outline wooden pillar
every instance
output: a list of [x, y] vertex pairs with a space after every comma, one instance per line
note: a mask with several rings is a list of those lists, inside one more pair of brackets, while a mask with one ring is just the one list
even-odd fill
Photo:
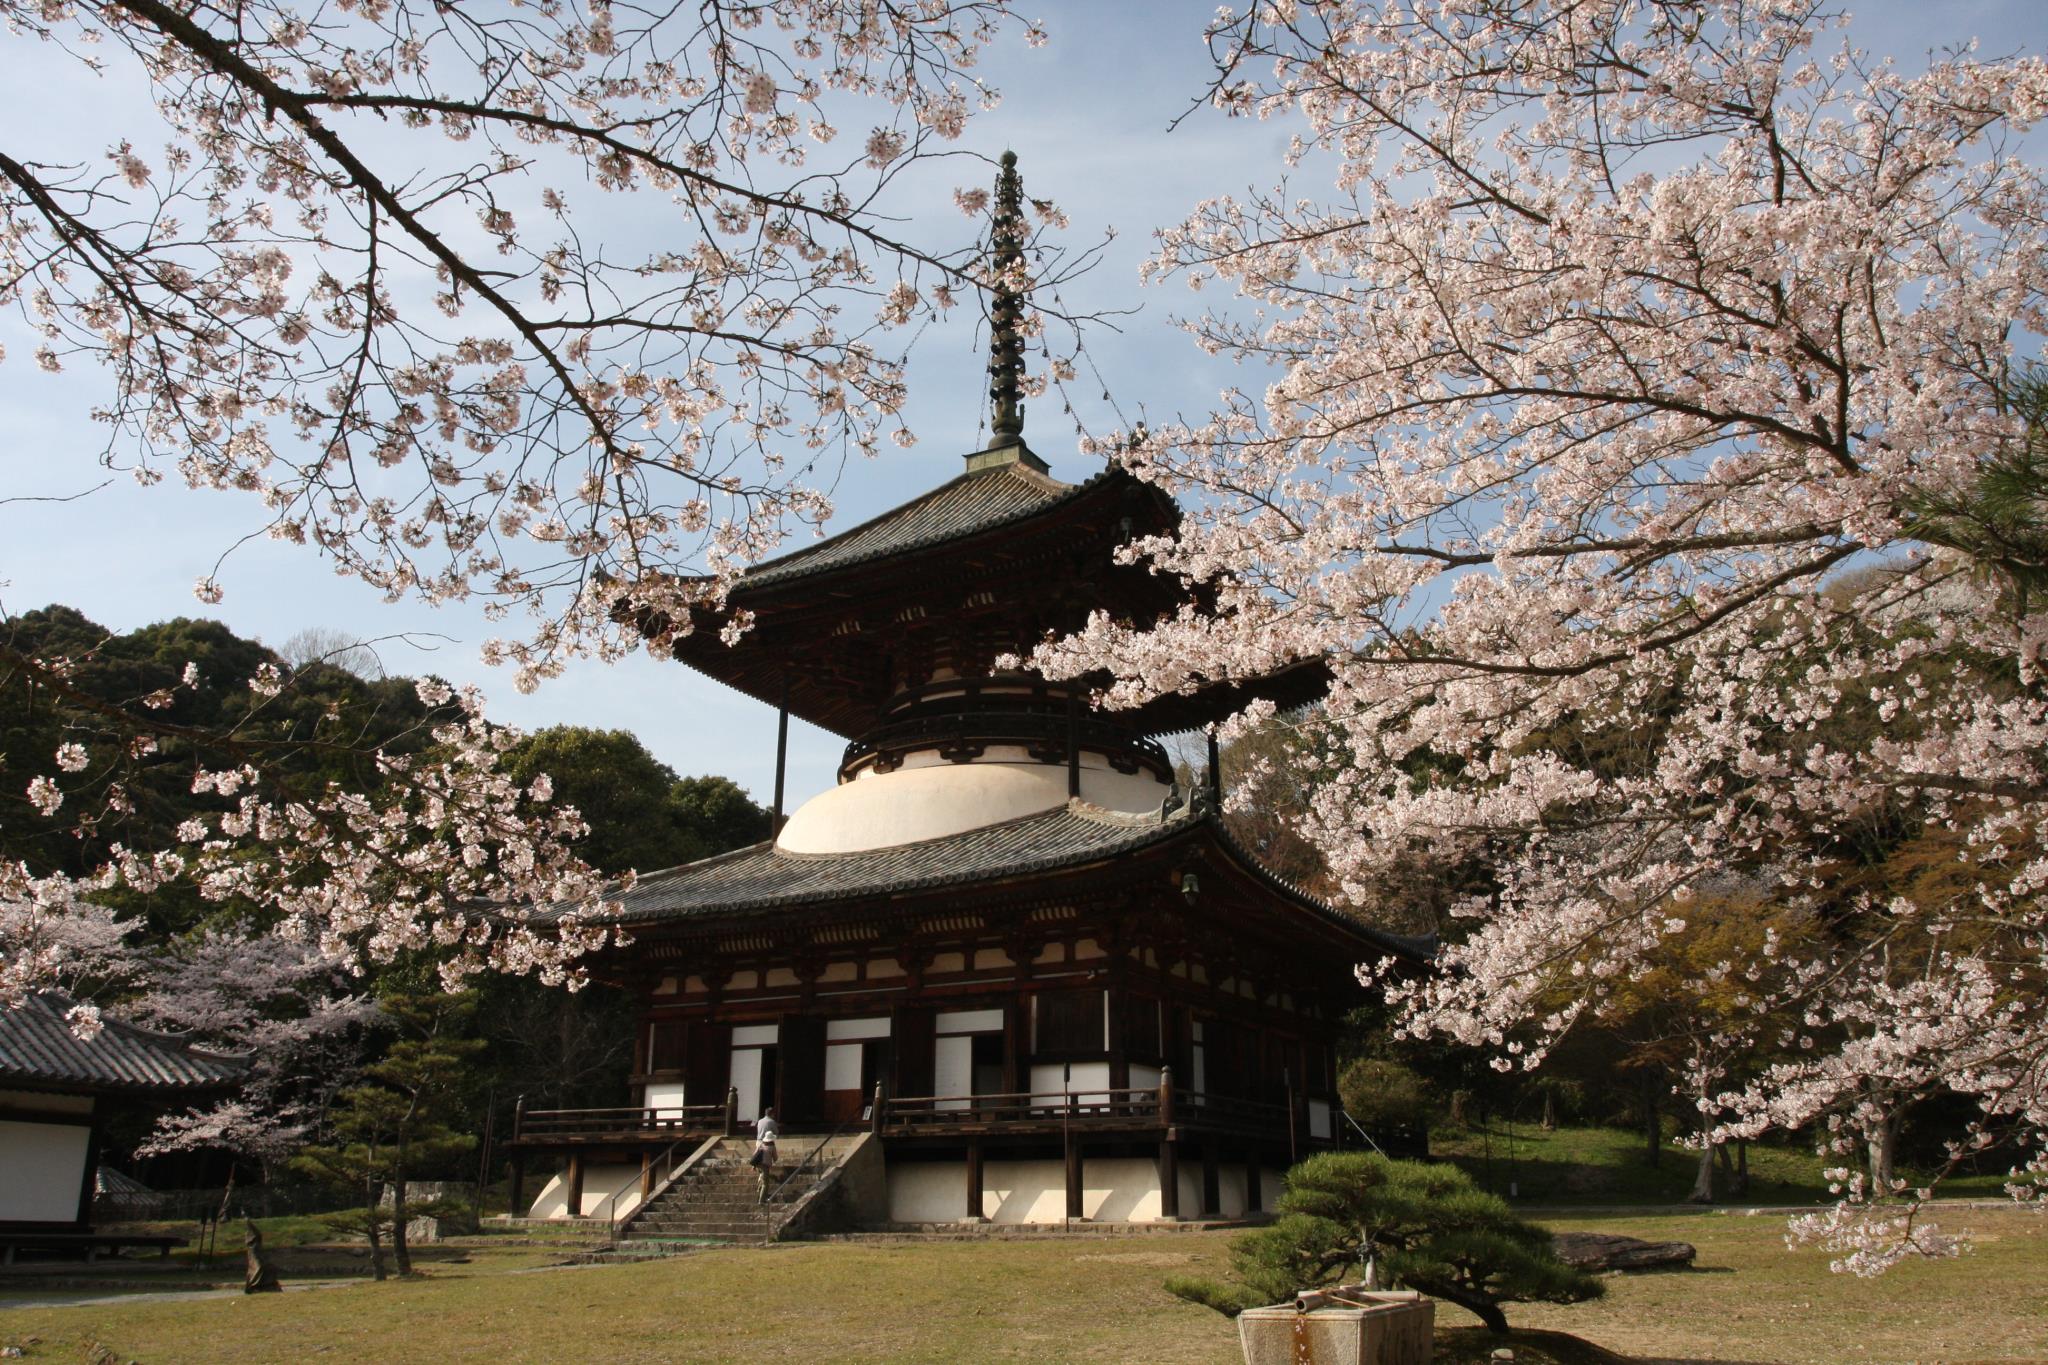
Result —
[[970, 1139], [967, 1144], [966, 1163], [966, 1222], [984, 1222], [984, 1173], [982, 1145], [979, 1139]]
[[1159, 1174], [1161, 1197], [1161, 1217], [1163, 1221], [1177, 1221], [1181, 1218], [1178, 1161], [1178, 1142], [1169, 1136], [1160, 1143]]
[[1084, 1219], [1083, 1186], [1083, 1159], [1078, 1140], [1072, 1129], [1076, 1099], [1070, 1091], [1065, 1097], [1069, 1120], [1064, 1127], [1066, 1203], [1066, 1217], [1070, 1220]]
[[571, 1218], [581, 1218], [584, 1175], [583, 1157], [581, 1152], [571, 1152], [565, 1180], [566, 1186], [566, 1198], [565, 1205], [567, 1216]]
[[1113, 1090], [1124, 1090], [1130, 1088], [1129, 1060], [1126, 1045], [1125, 1015], [1127, 1006], [1125, 981], [1126, 977], [1121, 956], [1123, 949], [1119, 943], [1113, 950], [1117, 955], [1112, 957], [1106, 970], [1106, 1041], [1108, 1052], [1109, 1086]]
[[1245, 1199], [1245, 1214], [1259, 1213], [1261, 1207], [1261, 1165], [1258, 1153], [1255, 1149], [1247, 1152], [1244, 1159]]
[[884, 1102], [885, 1094], [883, 1082], [878, 1080], [874, 1087], [870, 1111], [870, 1130], [877, 1138], [881, 1135], [884, 1124]]
[[784, 673], [778, 721], [773, 808], [771, 820], [771, 837], [778, 836], [783, 826], [789, 710], [789, 675]]
[[640, 1190], [643, 1203], [652, 1194], [654, 1182], [653, 1169], [653, 1155], [651, 1150], [643, 1149], [641, 1156], [641, 1171]]
[[723, 1136], [732, 1137], [737, 1131], [736, 1117], [737, 1103], [737, 1088], [729, 1086], [725, 1097], [723, 1119]]
[[1220, 1163], [1218, 1149], [1212, 1141], [1202, 1146], [1202, 1178], [1201, 1213], [1206, 1219], [1220, 1216]]
[[522, 1219], [527, 1213], [524, 1197], [525, 1155], [523, 1150], [515, 1150], [511, 1157], [511, 1186], [509, 1202], [509, 1216]]
[[[1003, 1090], [1014, 1095], [1029, 1089], [1029, 1074], [1026, 1047], [1027, 1034], [1024, 1025], [1025, 1006], [1022, 1000], [1012, 1000], [1004, 1006], [1004, 1035]], [[1020, 978], [1027, 970], [1016, 954], [1025, 951], [1022, 947], [1013, 947], [1007, 951], [1017, 963]]]
[[1220, 809], [1222, 794], [1222, 782], [1220, 766], [1220, 750], [1215, 730], [1212, 726], [1207, 733], [1208, 784], [1211, 797]]

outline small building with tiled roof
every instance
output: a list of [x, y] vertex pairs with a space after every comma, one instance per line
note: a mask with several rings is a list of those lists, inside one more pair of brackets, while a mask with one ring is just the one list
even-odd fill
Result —
[[[530, 1210], [537, 1215], [603, 1215], [686, 1233], [711, 1226], [674, 1207], [703, 1179], [676, 1156], [773, 1110], [797, 1152], [870, 1163], [858, 1216], [866, 1223], [1132, 1221], [1238, 1215], [1269, 1206], [1287, 1164], [1346, 1135], [1336, 1096], [1336, 1041], [1345, 1015], [1370, 999], [1355, 970], [1361, 962], [1425, 963], [1431, 943], [1378, 931], [1273, 876], [1224, 827], [1213, 785], [1186, 791], [1158, 737], [1215, 724], [1258, 696], [1292, 706], [1320, 696], [1328, 672], [1311, 660], [1257, 686], [1216, 687], [1111, 713], [1088, 704], [1096, 679], [1060, 683], [1003, 662], [1103, 611], [1145, 621], [1179, 610], [1191, 592], [1175, 578], [1117, 560], [1119, 546], [1179, 524], [1174, 501], [1118, 467], [1069, 485], [1024, 444], [1014, 351], [1017, 299], [999, 296], [995, 307], [994, 444], [967, 456], [961, 476], [852, 530], [749, 570], [727, 595], [751, 626], [730, 644], [709, 617], [674, 638], [678, 660], [778, 709], [846, 739], [836, 784], [784, 818], [780, 752], [772, 840], [639, 879], [618, 897], [627, 942], [592, 967], [645, 999], [628, 1108], [521, 1115], [512, 1138], [518, 1192], [528, 1160], [557, 1167]], [[997, 266], [1015, 246], [1016, 173], [1007, 165], [998, 186]]]
[[238, 1086], [246, 1068], [240, 1059], [197, 1051], [182, 1041], [106, 1020], [87, 1038], [70, 1021], [71, 1002], [55, 994], [40, 994], [13, 1008], [0, 1008], [0, 1234], [30, 1230], [84, 1229], [88, 1223], [102, 1131], [112, 1114], [126, 1107], [156, 1108], [214, 1096]]

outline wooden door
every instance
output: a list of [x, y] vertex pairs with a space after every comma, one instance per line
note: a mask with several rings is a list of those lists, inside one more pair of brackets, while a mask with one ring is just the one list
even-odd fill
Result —
[[723, 1105], [730, 1083], [730, 1027], [706, 1021], [697, 1021], [690, 1024], [687, 1040], [686, 1101], [692, 1105]]
[[778, 1093], [775, 1101], [778, 1115], [784, 1124], [793, 1126], [816, 1125], [824, 1119], [825, 1046], [825, 1022], [821, 1019], [786, 1015], [781, 1022], [778, 1038]]
[[934, 1093], [935, 1073], [935, 1014], [929, 1007], [903, 1007], [895, 1012], [892, 1027], [895, 1056], [895, 1075], [888, 1091], [892, 1097], [929, 1097]]

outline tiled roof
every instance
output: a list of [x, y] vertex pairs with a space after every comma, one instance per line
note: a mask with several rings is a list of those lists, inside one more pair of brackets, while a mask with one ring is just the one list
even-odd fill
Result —
[[769, 841], [641, 877], [620, 898], [619, 924], [648, 924], [807, 907], [833, 902], [1054, 872], [1130, 853], [1209, 827], [1246, 867], [1305, 910], [1396, 955], [1424, 960], [1436, 950], [1433, 940], [1383, 933], [1327, 906], [1262, 868], [1200, 804], [1163, 814], [1127, 815], [1074, 801], [1050, 811], [939, 838], [865, 852], [827, 855], [785, 853]]
[[837, 854], [794, 854], [781, 851], [770, 841], [641, 877], [622, 897], [622, 923], [672, 920], [691, 916], [805, 905], [1060, 869], [1147, 846], [1191, 826], [1194, 818], [1186, 808], [1162, 818], [1125, 816], [1074, 803], [1053, 810], [948, 836], [864, 852]]
[[180, 1041], [107, 1020], [91, 1041], [79, 1039], [64, 1016], [70, 1003], [57, 995], [43, 994], [14, 1009], [0, 1007], [0, 1084], [77, 1085], [83, 1088], [165, 1091], [224, 1087], [241, 1079], [246, 1067], [237, 1059], [195, 1052]]
[[1021, 462], [965, 474], [873, 519], [830, 538], [752, 568], [741, 579], [741, 590], [776, 585], [822, 572], [984, 532], [1033, 515], [1110, 476], [1107, 472], [1079, 485], [1066, 484]]

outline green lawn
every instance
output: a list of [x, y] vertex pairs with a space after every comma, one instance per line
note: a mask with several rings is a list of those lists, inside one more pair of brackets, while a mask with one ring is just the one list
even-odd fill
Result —
[[[1170, 1297], [1159, 1285], [1170, 1274], [1223, 1272], [1228, 1234], [1204, 1233], [1118, 1238], [899, 1244], [802, 1244], [763, 1249], [723, 1249], [638, 1265], [541, 1269], [562, 1254], [516, 1234], [444, 1244], [422, 1279], [244, 1298], [160, 1299], [81, 1307], [0, 1308], [0, 1344], [23, 1344], [31, 1360], [132, 1359], [148, 1365], [316, 1360], [582, 1361], [1039, 1361], [1229, 1362], [1239, 1359], [1233, 1323]], [[1697, 1272], [1612, 1278], [1608, 1298], [1592, 1305], [1511, 1309], [1517, 1325], [1566, 1331], [1642, 1358], [1730, 1362], [2048, 1360], [2048, 1221], [2018, 1209], [1952, 1210], [1949, 1221], [1976, 1230], [1980, 1249], [1960, 1260], [1908, 1265], [1875, 1282], [1831, 1275], [1821, 1254], [1783, 1250], [1781, 1218], [1720, 1213], [1661, 1218], [1575, 1217], [1556, 1224], [1690, 1240], [1701, 1249]], [[1459, 1309], [1440, 1308], [1444, 1359], [1484, 1359], [1491, 1346]], [[1519, 1362], [1572, 1359], [1520, 1343]]]
[[[1602, 1127], [1564, 1128], [1548, 1133], [1535, 1126], [1492, 1124], [1465, 1129], [1437, 1128], [1430, 1133], [1430, 1157], [1457, 1162], [1488, 1188], [1507, 1196], [1511, 1181], [1518, 1190], [1517, 1202], [1542, 1206], [1660, 1204], [1682, 1203], [1691, 1190], [1698, 1153], [1668, 1141], [1655, 1168], [1643, 1160], [1644, 1138], [1638, 1131]], [[1780, 1205], [1831, 1202], [1820, 1159], [1811, 1147], [1752, 1144], [1749, 1149], [1750, 1189], [1736, 1204]], [[1939, 1187], [1940, 1198], [2002, 1198], [2003, 1175], [1978, 1174], [1953, 1176]]]

